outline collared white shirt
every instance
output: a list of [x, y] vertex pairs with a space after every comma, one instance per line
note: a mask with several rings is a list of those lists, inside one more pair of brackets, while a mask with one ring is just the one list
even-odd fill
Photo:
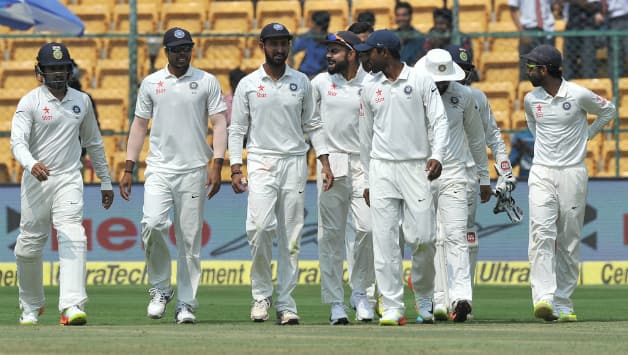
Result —
[[146, 160], [148, 166], [158, 168], [163, 171], [179, 173], [192, 170], [207, 165], [213, 153], [207, 142], [208, 124], [209, 116], [215, 114], [226, 111], [226, 105], [222, 97], [220, 85], [214, 75], [190, 66], [185, 74], [178, 78], [170, 72], [166, 67], [148, 76], [142, 81], [138, 94], [135, 111], [135, 116], [144, 119], [153, 119], [149, 140], [150, 144], [148, 156]]
[[467, 162], [471, 161], [476, 168], [481, 185], [490, 185], [490, 178], [488, 172], [488, 158], [486, 152], [486, 145], [485, 132], [476, 101], [469, 88], [452, 80], [445, 92], [441, 95], [446, 112], [450, 135], [443, 164], [442, 178], [466, 180], [466, 172]]
[[312, 81], [312, 90], [315, 106], [314, 115], [319, 116], [323, 123], [325, 133], [327, 140], [327, 146], [330, 153], [340, 153], [359, 154], [359, 130], [360, 96], [363, 83], [370, 75], [362, 71], [358, 71], [355, 77], [348, 81], [339, 73], [334, 74], [322, 73], [316, 76]]
[[[361, 99], [364, 117], [360, 121], [360, 132], [361, 158], [363, 166], [368, 177], [368, 166], [370, 159], [390, 160], [394, 161], [435, 159], [443, 163], [446, 147], [449, 143], [449, 130], [443, 102], [432, 78], [426, 74], [405, 64], [398, 78], [393, 82], [389, 81], [383, 73], [378, 73], [363, 86]], [[429, 130], [433, 136], [431, 145], [428, 135]]]
[[61, 101], [51, 94], [46, 85], [42, 85], [28, 93], [19, 101], [12, 123], [11, 136], [11, 149], [14, 156], [29, 173], [38, 161], [50, 169], [50, 175], [57, 175], [81, 169], [81, 146], [87, 149], [94, 169], [101, 182], [101, 190], [112, 190], [111, 180], [106, 160], [101, 136], [90, 99], [86, 94], [69, 87], [65, 96]]
[[628, 14], [628, 0], [606, 0], [608, 5], [608, 12], [609, 16], [611, 19], [623, 16]]
[[[473, 87], [468, 87], [470, 90], [478, 106], [479, 113], [483, 123], [486, 142], [486, 145], [490, 147], [498, 167], [500, 169], [505, 173], [513, 171], [510, 165], [509, 158], [503, 138], [499, 127], [498, 126], [487, 97], [480, 89]], [[471, 163], [474, 163], [471, 158]]]
[[[615, 107], [610, 101], [597, 95], [586, 88], [563, 79], [560, 88], [554, 98], [541, 87], [536, 88], [524, 97], [524, 108], [528, 126], [535, 139], [533, 164], [537, 164], [550, 167], [567, 167], [581, 164], [585, 161], [587, 140], [592, 138], [607, 124], [613, 119], [616, 113]], [[587, 112], [598, 116], [591, 126], [587, 128]]]
[[231, 165], [242, 163], [242, 146], [244, 137], [247, 137], [247, 150], [249, 154], [284, 156], [305, 155], [309, 149], [309, 145], [306, 140], [305, 134], [309, 135], [317, 155], [328, 154], [320, 117], [312, 115], [314, 108], [311, 85], [306, 75], [286, 66], [284, 75], [276, 81], [269, 76], [261, 65], [257, 70], [243, 78], [238, 85], [233, 99], [231, 124], [229, 128], [229, 149]]
[[[536, 0], [508, 0], [508, 6], [519, 8], [521, 26], [525, 29], [535, 28], [537, 27], [536, 4]], [[543, 31], [554, 31], [555, 18], [552, 12], [552, 0], [540, 0], [541, 8], [541, 16], [543, 24]]]

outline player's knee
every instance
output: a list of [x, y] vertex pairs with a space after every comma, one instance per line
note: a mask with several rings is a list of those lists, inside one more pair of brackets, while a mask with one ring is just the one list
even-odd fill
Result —
[[57, 236], [59, 243], [71, 242], [76, 243], [86, 243], [87, 240], [84, 228], [81, 223], [69, 223], [65, 224], [62, 224], [54, 226], [57, 230]]
[[22, 238], [18, 238], [14, 250], [14, 254], [18, 260], [20, 259], [25, 260], [36, 259], [41, 258], [45, 244], [46, 237], [45, 235], [41, 237], [34, 237], [27, 241]]
[[142, 230], [150, 234], [153, 231], [162, 231], [166, 230], [171, 226], [167, 219], [163, 219], [156, 216], [147, 216], [145, 215], [141, 222]]

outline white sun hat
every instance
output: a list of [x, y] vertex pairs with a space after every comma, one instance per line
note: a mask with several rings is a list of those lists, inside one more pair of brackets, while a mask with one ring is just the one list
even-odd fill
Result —
[[433, 49], [427, 52], [427, 54], [420, 59], [415, 66], [418, 70], [423, 70], [431, 76], [435, 82], [450, 81], [458, 81], [464, 79], [466, 75], [463, 69], [457, 64], [453, 62], [451, 55], [448, 51], [437, 48], [438, 49]]

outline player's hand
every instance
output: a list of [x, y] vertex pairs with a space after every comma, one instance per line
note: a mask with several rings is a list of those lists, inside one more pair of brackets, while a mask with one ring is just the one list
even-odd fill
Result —
[[328, 191], [333, 185], [334, 177], [332, 172], [330, 168], [328, 167], [323, 166], [321, 170], [321, 175], [323, 179], [323, 191]]
[[432, 181], [438, 178], [441, 174], [442, 170], [442, 166], [440, 162], [438, 160], [434, 159], [430, 159], [427, 163], [426, 169], [428, 181]]
[[31, 170], [31, 174], [40, 181], [46, 181], [47, 179], [50, 174], [50, 170], [43, 164], [39, 162], [37, 162], [33, 167]]
[[113, 190], [101, 190], [102, 204], [105, 209], [109, 209], [110, 208], [112, 204], [114, 199], [114, 195]]
[[125, 171], [123, 176], [120, 181], [119, 186], [119, 190], [121, 197], [125, 200], [129, 201], [131, 196], [132, 176], [133, 175], [129, 172]]
[[370, 192], [368, 188], [366, 189], [364, 189], [363, 196], [368, 207], [369, 206], [370, 208]]
[[485, 203], [489, 201], [493, 193], [492, 189], [490, 185], [480, 185], [480, 199], [481, 203]]
[[237, 194], [245, 192], [248, 188], [248, 183], [247, 178], [243, 176], [242, 172], [233, 173], [232, 171], [232, 177], [231, 175], [232, 183], [232, 187], [235, 193]]
[[215, 165], [210, 169], [205, 187], [208, 189], [207, 198], [210, 199], [220, 190], [221, 184], [221, 166]]

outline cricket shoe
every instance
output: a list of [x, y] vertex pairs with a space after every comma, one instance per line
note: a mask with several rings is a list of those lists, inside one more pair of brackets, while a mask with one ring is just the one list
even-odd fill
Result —
[[380, 326], [390, 326], [397, 325], [402, 326], [406, 324], [406, 318], [400, 310], [388, 310], [390, 311], [385, 311], [379, 321]]
[[60, 324], [74, 326], [83, 325], [87, 323], [87, 316], [85, 312], [76, 305], [67, 308], [63, 310], [60, 320]]
[[254, 300], [250, 315], [251, 320], [255, 322], [263, 322], [269, 320], [269, 315], [268, 311], [272, 303], [272, 297], [268, 297], [260, 300]]
[[432, 298], [421, 297], [417, 302], [415, 306], [417, 310], [418, 314], [416, 319], [416, 323], [420, 323], [429, 324], [434, 323], [433, 307]]
[[555, 310], [555, 307], [553, 301], [541, 301], [534, 305], [534, 316], [537, 318], [542, 319], [549, 322], [554, 321], [558, 319], [558, 315]]
[[371, 306], [366, 295], [360, 295], [357, 299], [357, 303], [355, 308], [356, 312], [356, 320], [364, 322], [371, 322], [374, 318], [374, 310]]
[[175, 313], [175, 320], [176, 324], [193, 324], [196, 322], [196, 318], [191, 308], [191, 307], [186, 304], [178, 304]]
[[345, 325], [349, 324], [348, 316], [345, 310], [344, 304], [340, 302], [336, 302], [331, 304], [331, 308], [330, 323], [332, 325]]
[[24, 310], [21, 315], [19, 321], [20, 325], [37, 325], [38, 323], [38, 317], [44, 312], [45, 308], [45, 306], [43, 306], [38, 309], [32, 311], [28, 311]]
[[277, 324], [280, 325], [298, 325], [299, 323], [300, 318], [295, 312], [288, 310], [284, 310], [282, 311], [278, 311], [277, 314]]
[[381, 318], [383, 314], [383, 296], [380, 294], [379, 294], [376, 299], [376, 303], [374, 309], [375, 313]]
[[558, 322], [577, 322], [577, 316], [573, 310], [567, 310], [559, 309], [559, 310]]
[[154, 319], [158, 319], [162, 318], [166, 310], [166, 306], [171, 300], [175, 292], [171, 289], [168, 291], [163, 291], [157, 288], [150, 288], [149, 293], [151, 299], [147, 308], [147, 317]]
[[451, 315], [451, 319], [455, 322], [465, 322], [472, 310], [472, 304], [467, 300], [462, 299], [454, 302], [452, 307], [454, 310]]
[[438, 304], [434, 305], [433, 312], [433, 316], [436, 321], [448, 321], [449, 319], [447, 307], [443, 304]]

